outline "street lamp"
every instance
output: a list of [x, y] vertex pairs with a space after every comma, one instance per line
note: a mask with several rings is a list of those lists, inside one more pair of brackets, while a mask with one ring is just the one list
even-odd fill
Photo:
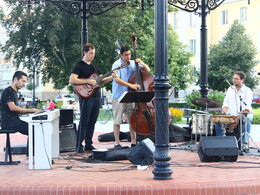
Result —
[[206, 21], [206, 17], [210, 12], [211, 11], [215, 9], [222, 4], [225, 0], [168, 0], [168, 3], [182, 10], [189, 12], [193, 12], [198, 15], [201, 16], [200, 42], [201, 46], [200, 61], [201, 65], [200, 66], [200, 84], [201, 90], [200, 88], [201, 96], [202, 98], [206, 98], [208, 94], [209, 89], [208, 88], [208, 66], [207, 62], [208, 58], [207, 57], [208, 53], [207, 42], [207, 32]]

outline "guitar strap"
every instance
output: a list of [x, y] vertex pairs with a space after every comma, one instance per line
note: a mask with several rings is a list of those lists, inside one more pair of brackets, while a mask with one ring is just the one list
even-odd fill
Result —
[[93, 63], [90, 64], [94, 67], [96, 73], [99, 75], [100, 75], [100, 72], [97, 66]]

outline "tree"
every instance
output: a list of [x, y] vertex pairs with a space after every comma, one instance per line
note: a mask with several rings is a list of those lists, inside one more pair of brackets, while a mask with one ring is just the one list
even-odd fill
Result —
[[254, 73], [254, 69], [258, 63], [255, 58], [257, 51], [253, 44], [248, 35], [245, 34], [245, 27], [236, 20], [231, 26], [229, 30], [223, 39], [219, 44], [214, 45], [210, 46], [210, 52], [208, 57], [209, 63], [209, 84], [210, 88], [215, 90], [222, 91], [229, 87], [228, 83], [224, 81], [227, 76], [229, 80], [235, 71], [244, 71], [247, 76], [246, 83], [250, 88], [254, 88], [258, 84], [258, 80]]
[[[22, 65], [31, 70], [33, 65], [36, 65], [37, 71], [42, 73], [43, 83], [54, 82], [54, 89], [60, 89], [68, 85], [69, 77], [72, 68], [75, 63], [81, 59], [80, 33], [81, 29], [81, 22], [80, 18], [74, 17], [69, 14], [58, 9], [58, 7], [51, 4], [44, 5], [40, 4], [34, 7], [29, 18], [26, 9], [26, 5], [20, 4], [13, 0], [5, 0], [12, 8], [8, 19], [2, 20], [8, 32], [10, 38], [2, 48], [8, 55], [13, 57], [14, 63], [17, 68]], [[96, 48], [96, 56], [94, 61], [100, 68], [102, 73], [110, 71], [113, 63], [117, 57], [115, 51], [115, 41], [118, 40], [123, 45], [127, 45], [131, 47], [131, 34], [136, 33], [138, 37], [138, 41], [137, 56], [144, 60], [153, 70], [154, 64], [154, 7], [146, 9], [143, 15], [140, 10], [127, 7], [123, 9], [119, 7], [110, 11], [88, 19], [89, 42], [93, 43]], [[185, 76], [184, 72], [189, 60], [190, 55], [179, 41], [176, 35], [170, 27], [169, 30], [169, 71], [173, 67], [174, 74], [171, 74], [170, 84], [175, 85], [178, 81], [172, 77], [177, 76], [179, 79], [184, 80]], [[175, 70], [182, 71], [179, 75]], [[187, 85], [182, 85], [178, 88], [183, 88]], [[107, 90], [112, 86], [106, 85]]]
[[36, 68], [36, 72], [42, 74], [42, 85], [50, 82], [54, 83], [54, 89], [63, 89], [68, 83], [68, 77], [70, 74], [72, 65], [75, 63], [76, 59], [80, 59], [81, 50], [80, 47], [80, 20], [63, 12], [55, 6], [51, 5], [52, 4], [46, 6], [41, 4], [35, 6], [28, 14], [27, 5], [18, 3], [17, 1], [5, 0], [11, 8], [11, 11], [7, 18], [2, 21], [8, 33], [9, 39], [4, 46], [0, 49], [7, 54], [7, 59], [12, 57], [15, 68], [19, 68], [26, 67], [29, 73], [31, 73], [34, 65]]

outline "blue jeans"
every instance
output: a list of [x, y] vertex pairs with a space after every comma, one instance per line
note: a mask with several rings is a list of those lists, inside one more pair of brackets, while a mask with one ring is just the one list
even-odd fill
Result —
[[81, 147], [82, 145], [83, 140], [85, 140], [85, 146], [89, 146], [93, 144], [92, 139], [94, 132], [95, 124], [97, 120], [99, 112], [100, 106], [100, 101], [101, 101], [100, 97], [92, 97], [88, 99], [84, 99], [80, 98], [79, 100], [80, 106], [80, 119], [77, 136], [77, 148]]
[[[246, 116], [248, 117], [243, 116], [242, 119], [242, 135], [243, 133], [242, 139], [242, 143], [248, 143], [249, 141], [249, 137], [248, 135], [250, 134], [251, 130], [251, 126], [253, 117], [251, 116]], [[223, 129], [222, 128], [220, 123], [216, 123], [215, 126], [216, 136], [223, 136], [225, 130]], [[236, 131], [235, 135], [237, 135], [237, 139], [239, 139], [241, 137], [240, 132], [240, 120], [238, 124], [238, 125], [235, 129], [234, 131]], [[247, 126], [245, 126], [246, 122], [245, 121], [247, 118]], [[245, 134], [244, 135], [245, 131], [246, 129], [248, 134]]]

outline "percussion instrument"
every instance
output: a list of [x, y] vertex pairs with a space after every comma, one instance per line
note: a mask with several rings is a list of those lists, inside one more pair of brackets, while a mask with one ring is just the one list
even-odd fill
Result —
[[218, 108], [222, 107], [222, 103], [216, 100], [208, 98], [194, 98], [196, 99], [192, 99], [191, 102], [192, 103], [198, 106], [206, 108]]
[[211, 121], [214, 123], [225, 123], [227, 124], [236, 123], [236, 116], [230, 115], [214, 115], [211, 117]]
[[234, 132], [234, 129], [231, 128], [231, 124], [235, 124], [236, 122], [236, 116], [230, 115], [215, 115], [211, 116], [211, 122], [214, 123], [220, 123], [223, 130], [225, 130], [230, 133]]
[[211, 117], [211, 115], [207, 114], [193, 114], [192, 117], [192, 133], [195, 134], [206, 134], [206, 136], [209, 132], [209, 130], [212, 130], [212, 124], [210, 119]]

